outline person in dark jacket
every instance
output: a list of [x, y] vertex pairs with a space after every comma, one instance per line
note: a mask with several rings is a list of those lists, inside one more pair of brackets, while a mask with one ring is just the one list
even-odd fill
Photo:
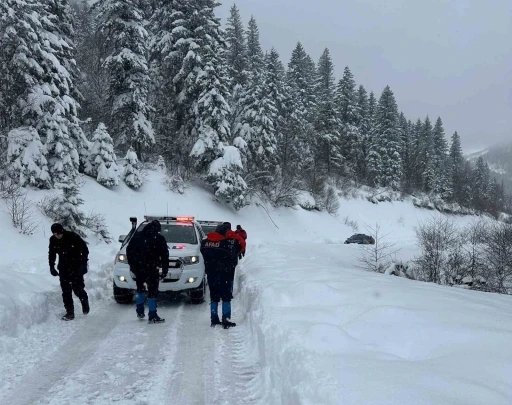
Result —
[[[208, 280], [211, 301], [210, 305], [211, 319], [211, 327], [222, 324], [225, 329], [236, 326], [236, 323], [231, 322], [231, 301], [232, 297], [231, 284], [231, 276], [233, 265], [233, 257], [237, 255], [238, 246], [226, 237], [227, 234], [230, 229], [229, 225], [225, 223], [217, 226], [216, 231], [208, 234], [207, 239], [203, 240], [201, 244], [201, 251], [205, 264], [205, 269]], [[218, 304], [222, 299], [222, 322], [220, 321], [218, 313]]]
[[244, 239], [238, 233], [231, 231], [231, 222], [224, 222], [224, 225], [228, 226], [228, 230], [226, 234], [226, 239], [234, 245], [233, 252], [234, 250], [233, 263], [231, 274], [231, 292], [233, 292], [234, 285], [234, 281], [236, 269], [238, 262], [245, 254], [246, 243]]
[[157, 316], [157, 305], [156, 301], [160, 277], [158, 267], [162, 269], [162, 279], [166, 277], [168, 273], [169, 259], [169, 252], [166, 240], [160, 233], [161, 229], [161, 225], [159, 221], [155, 220], [146, 225], [140, 232], [135, 233], [127, 247], [126, 254], [130, 269], [136, 276], [137, 293], [136, 300], [136, 311], [138, 319], [143, 319], [145, 316], [144, 306], [145, 298], [145, 284], [147, 285], [148, 299], [148, 323], [162, 323], [166, 320]]
[[[52, 236], [50, 237], [48, 258], [49, 262], [50, 272], [52, 276], [59, 276], [62, 293], [63, 301], [66, 312], [62, 319], [68, 321], [74, 319], [74, 306], [72, 292], [81, 300], [83, 314], [88, 314], [90, 310], [88, 296], [85, 290], [84, 279], [84, 274], [87, 273], [89, 251], [86, 242], [79, 235], [74, 232], [65, 230], [62, 225], [58, 223], [54, 223], [51, 227]], [[57, 254], [59, 258], [57, 267], [58, 271], [55, 269], [55, 265]]]

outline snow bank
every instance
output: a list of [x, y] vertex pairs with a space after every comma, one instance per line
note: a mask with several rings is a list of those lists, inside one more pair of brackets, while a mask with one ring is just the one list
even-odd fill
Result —
[[450, 288], [355, 270], [358, 245], [295, 244], [251, 245], [252, 249], [241, 266], [238, 285], [239, 292], [234, 309], [242, 312], [242, 324], [250, 330], [254, 347], [259, 348], [261, 366], [268, 388], [272, 394], [268, 404], [361, 404], [370, 405], [421, 404], [508, 405], [512, 399], [512, 386], [509, 379], [512, 374], [512, 297]]

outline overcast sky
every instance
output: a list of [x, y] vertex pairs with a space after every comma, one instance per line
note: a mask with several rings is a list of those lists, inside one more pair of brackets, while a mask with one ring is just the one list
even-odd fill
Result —
[[[301, 41], [309, 54], [317, 61], [324, 49], [329, 48], [336, 67], [336, 75], [339, 80], [345, 65], [349, 66], [358, 84], [363, 84], [368, 91], [373, 90], [378, 97], [388, 83], [395, 94], [399, 107], [411, 119], [423, 118], [428, 114], [432, 120], [442, 116], [448, 138], [456, 130], [461, 134], [464, 151], [471, 151], [500, 142], [512, 139], [512, 0], [236, 0], [245, 23], [253, 14], [258, 22], [262, 46], [267, 50], [274, 46], [281, 55], [282, 60], [286, 65], [297, 42]], [[225, 24], [232, 2], [223, 3], [219, 10], [219, 15]]]

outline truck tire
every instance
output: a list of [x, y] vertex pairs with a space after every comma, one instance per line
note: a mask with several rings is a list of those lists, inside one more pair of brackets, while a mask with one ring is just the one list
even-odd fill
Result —
[[134, 295], [132, 290], [120, 288], [115, 285], [115, 282], [113, 285], [113, 296], [116, 303], [121, 304], [131, 304], [133, 300]]
[[190, 300], [192, 304], [200, 304], [204, 302], [205, 301], [204, 296], [205, 298], [206, 283], [204, 277], [203, 280], [198, 288], [191, 290], [189, 296], [190, 296]]

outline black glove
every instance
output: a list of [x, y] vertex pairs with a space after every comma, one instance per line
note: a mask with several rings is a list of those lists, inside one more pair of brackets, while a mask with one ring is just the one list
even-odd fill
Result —
[[55, 277], [60, 275], [59, 274], [58, 272], [53, 265], [51, 266], [50, 267], [50, 271], [51, 275]]
[[166, 278], [168, 274], [168, 269], [162, 269], [162, 273], [160, 277], [162, 280]]
[[80, 265], [79, 270], [83, 276], [84, 275], [88, 272], [88, 264], [89, 263], [85, 262], [81, 264]]
[[243, 254], [241, 253], [238, 254], [238, 259], [241, 260], [243, 256]]

